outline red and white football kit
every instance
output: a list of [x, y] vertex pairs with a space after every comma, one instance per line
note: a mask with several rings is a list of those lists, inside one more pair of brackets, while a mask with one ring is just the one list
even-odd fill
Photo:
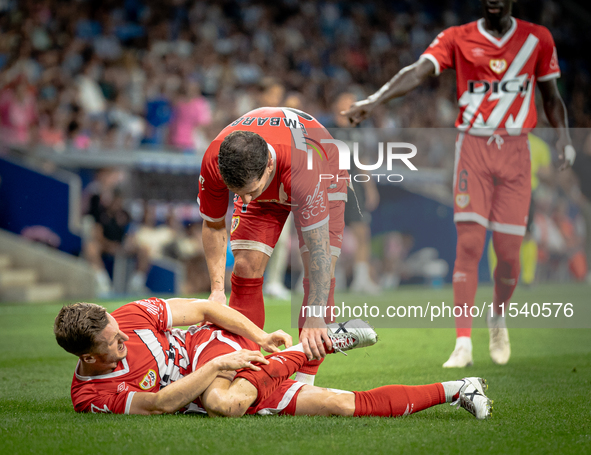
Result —
[[[130, 338], [125, 343], [129, 352], [112, 373], [91, 377], [78, 374], [79, 364], [76, 369], [71, 388], [71, 395], [74, 409], [79, 412], [129, 414], [135, 392], [155, 393], [186, 375], [196, 370], [212, 359], [242, 349], [246, 339], [209, 324], [199, 327], [193, 326], [186, 330], [173, 329], [170, 309], [166, 300], [151, 298], [128, 303], [111, 313], [117, 321], [120, 329]], [[257, 390], [257, 397], [246, 414], [273, 415], [279, 414], [296, 415], [297, 396], [305, 384], [287, 379], [306, 362], [306, 356], [300, 348], [293, 347], [265, 357], [271, 362], [267, 365], [260, 365], [261, 371], [243, 369], [238, 371], [236, 377], [248, 380]], [[355, 393], [355, 416], [394, 416], [407, 415], [447, 401], [443, 384], [438, 383], [420, 386], [389, 385], [363, 392], [337, 391], [337, 393]], [[205, 413], [199, 398], [182, 410], [186, 413]]]
[[276, 163], [274, 173], [267, 187], [257, 199], [245, 205], [239, 197], [235, 198], [231, 230], [231, 250], [248, 249], [260, 251], [270, 256], [290, 212], [293, 211], [302, 253], [306, 251], [301, 233], [329, 223], [331, 254], [338, 257], [341, 249], [344, 224], [344, 203], [347, 197], [347, 170], [338, 170], [338, 151], [334, 145], [324, 141], [334, 139], [321, 124], [308, 114], [290, 108], [259, 108], [244, 115], [222, 130], [208, 148], [202, 160], [198, 200], [202, 218], [212, 222], [225, 219], [229, 192], [220, 174], [217, 161], [220, 146], [227, 135], [237, 130], [251, 131], [260, 135], [267, 143], [271, 154]]
[[456, 125], [460, 132], [456, 144], [456, 156], [454, 174], [454, 222], [474, 221], [496, 232], [524, 236], [526, 227], [531, 192], [530, 171], [530, 153], [526, 134], [535, 127], [537, 120], [535, 104], [535, 80], [546, 81], [561, 76], [553, 37], [545, 27], [512, 18], [511, 29], [499, 40], [485, 30], [484, 19], [464, 25], [449, 28], [440, 33], [420, 58], [434, 62], [436, 75], [448, 68], [454, 68], [456, 72], [458, 102], [460, 110]]
[[[92, 377], [80, 375], [78, 363], [71, 387], [71, 395], [74, 409], [78, 412], [129, 414], [133, 395], [137, 392], [156, 392], [199, 368], [216, 357], [249, 347], [253, 343], [244, 338], [209, 324], [199, 327], [193, 326], [186, 330], [172, 329], [172, 319], [168, 302], [157, 297], [129, 303], [114, 311], [111, 315], [117, 320], [120, 329], [130, 338], [125, 344], [129, 352], [112, 373]], [[304, 384], [287, 379], [269, 396], [247, 411], [251, 414], [257, 413], [263, 415], [285, 412], [293, 413], [298, 392]], [[186, 412], [205, 412], [198, 399], [183, 410]]]

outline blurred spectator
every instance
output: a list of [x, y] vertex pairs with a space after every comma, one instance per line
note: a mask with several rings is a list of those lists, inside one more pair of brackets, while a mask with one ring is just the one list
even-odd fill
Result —
[[189, 294], [205, 293], [210, 291], [210, 284], [204, 252], [201, 231], [202, 226], [201, 223], [190, 223], [186, 227], [177, 237], [173, 243], [167, 248], [166, 253], [169, 257], [182, 261], [186, 269], [186, 279], [184, 293]]
[[209, 102], [201, 95], [199, 86], [197, 82], [189, 80], [183, 82], [178, 92], [176, 100], [173, 109], [172, 118], [170, 128], [170, 144], [179, 149], [185, 151], [195, 152], [197, 148], [206, 148], [208, 144], [201, 127], [208, 126], [211, 122], [211, 116]]
[[137, 148], [140, 144], [145, 132], [145, 121], [141, 116], [134, 114], [129, 98], [125, 95], [121, 93], [116, 96], [115, 101], [109, 111], [107, 117], [109, 122], [117, 127], [117, 133], [114, 142], [114, 148], [122, 149], [130, 149]]
[[411, 233], [388, 232], [372, 238], [372, 246], [375, 257], [381, 259], [377, 268], [381, 277], [380, 283], [384, 289], [396, 289], [402, 280], [412, 281], [418, 279], [436, 287], [442, 286], [443, 280], [449, 270], [449, 266], [445, 260], [439, 258], [438, 250], [429, 247], [418, 250], [411, 253], [414, 246], [414, 238]]
[[66, 147], [66, 128], [68, 119], [68, 115], [63, 108], [62, 110], [58, 108], [53, 111], [46, 114], [40, 123], [39, 136], [39, 140], [41, 144], [51, 148], [58, 152], [63, 152]]
[[96, 275], [97, 291], [100, 297], [109, 297], [113, 290], [112, 283], [104, 261], [109, 262], [115, 270], [117, 260], [124, 260], [129, 256], [133, 256], [136, 260], [135, 271], [128, 283], [128, 291], [141, 294], [145, 292], [146, 275], [150, 267], [149, 258], [146, 250], [139, 248], [131, 241], [125, 241], [131, 218], [123, 206], [123, 196], [119, 191], [115, 191], [110, 201], [101, 201], [99, 195], [94, 195], [91, 200], [91, 206], [94, 222], [91, 233], [84, 245], [84, 256], [91, 264], [95, 270]]
[[143, 250], [150, 260], [159, 259], [165, 256], [165, 250], [174, 242], [177, 237], [178, 231], [178, 226], [173, 214], [169, 213], [166, 223], [158, 224], [157, 220], [155, 207], [148, 205], [144, 211], [144, 216], [141, 224], [131, 236], [133, 242], [138, 248]]
[[24, 77], [20, 76], [13, 82], [5, 87], [0, 94], [0, 139], [4, 144], [11, 145], [27, 145], [32, 141], [34, 132], [35, 123], [37, 119], [37, 105], [33, 89], [27, 82]]
[[147, 97], [146, 108], [146, 120], [147, 124], [146, 133], [142, 142], [149, 145], [163, 145], [166, 141], [169, 123], [172, 117], [172, 105], [169, 97], [163, 90], [163, 83], [156, 81], [149, 82], [149, 93]]
[[100, 68], [98, 64], [94, 62], [88, 62], [84, 68], [83, 73], [78, 76], [76, 82], [78, 89], [78, 102], [86, 114], [97, 116], [103, 114], [106, 109], [106, 101], [100, 86], [98, 83]]

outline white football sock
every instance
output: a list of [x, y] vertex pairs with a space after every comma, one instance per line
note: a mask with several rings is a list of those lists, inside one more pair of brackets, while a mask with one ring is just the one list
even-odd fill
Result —
[[454, 396], [458, 394], [460, 390], [460, 388], [464, 385], [465, 381], [461, 380], [454, 381], [449, 381], [441, 383], [444, 389], [446, 400], [449, 404], [450, 402], [454, 401]]
[[499, 314], [493, 311], [493, 315], [488, 314], [488, 320], [487, 320], [489, 327], [502, 328], [506, 328], [506, 322], [504, 315]]
[[308, 385], [314, 385], [315, 375], [312, 375], [304, 373], [297, 371], [295, 377], [295, 381], [304, 383]]
[[472, 338], [463, 336], [464, 337], [457, 337], [456, 341], [455, 350], [461, 347], [465, 348], [466, 349], [470, 352], [472, 352], [472, 344], [471, 339]]
[[287, 352], [290, 351], [295, 351], [304, 353], [303, 345], [302, 343], [298, 343], [298, 344], [292, 346], [292, 347], [284, 349], [283, 351]]

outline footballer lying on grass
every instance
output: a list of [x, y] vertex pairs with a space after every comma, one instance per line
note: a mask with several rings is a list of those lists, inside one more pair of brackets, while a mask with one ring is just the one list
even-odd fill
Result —
[[[288, 379], [308, 360], [301, 345], [292, 346], [291, 337], [281, 330], [268, 334], [237, 311], [213, 301], [177, 298], [166, 300], [151, 298], [128, 303], [109, 314], [103, 307], [90, 303], [75, 303], [62, 308], [55, 320], [54, 331], [58, 344], [67, 351], [79, 357], [71, 388], [72, 401], [76, 411], [128, 414], [154, 414], [182, 412], [206, 412], [211, 416], [241, 416], [245, 414], [333, 415], [348, 416], [394, 416], [407, 415], [435, 405], [450, 402], [466, 409], [479, 420], [490, 416], [491, 402], [484, 394], [485, 380], [474, 378], [417, 386], [390, 385], [363, 392], [350, 392], [307, 385]], [[377, 342], [377, 334], [368, 324], [357, 319], [343, 323], [329, 325], [329, 334], [333, 345], [332, 352], [370, 346]], [[174, 329], [175, 325], [199, 324], [204, 321], [210, 321], [199, 327], [194, 325], [187, 330]], [[272, 354], [264, 356], [258, 351], [259, 347]]]

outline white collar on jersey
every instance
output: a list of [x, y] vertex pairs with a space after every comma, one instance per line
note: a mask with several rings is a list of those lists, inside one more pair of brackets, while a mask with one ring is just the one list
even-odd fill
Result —
[[510, 17], [512, 23], [510, 28], [506, 34], [503, 37], [499, 39], [490, 34], [484, 27], [485, 20], [482, 18], [477, 21], [477, 26], [480, 33], [492, 43], [498, 47], [502, 47], [512, 36], [517, 28], [517, 24], [516, 20], [512, 17]]
[[270, 185], [276, 173], [277, 169], [277, 156], [275, 151], [273, 147], [268, 143], [267, 143], [269, 151], [271, 154], [272, 158], [274, 161], [274, 168], [272, 174], [269, 179], [264, 189], [263, 188], [263, 192], [267, 190]]
[[107, 374], [94, 376], [83, 376], [78, 374], [79, 367], [81, 361], [79, 360], [77, 365], [75, 371], [76, 378], [80, 381], [87, 381], [101, 379], [107, 379], [120, 376], [125, 374], [129, 372], [129, 368], [128, 363], [126, 358], [121, 360], [123, 367], [121, 370], [117, 370]]

